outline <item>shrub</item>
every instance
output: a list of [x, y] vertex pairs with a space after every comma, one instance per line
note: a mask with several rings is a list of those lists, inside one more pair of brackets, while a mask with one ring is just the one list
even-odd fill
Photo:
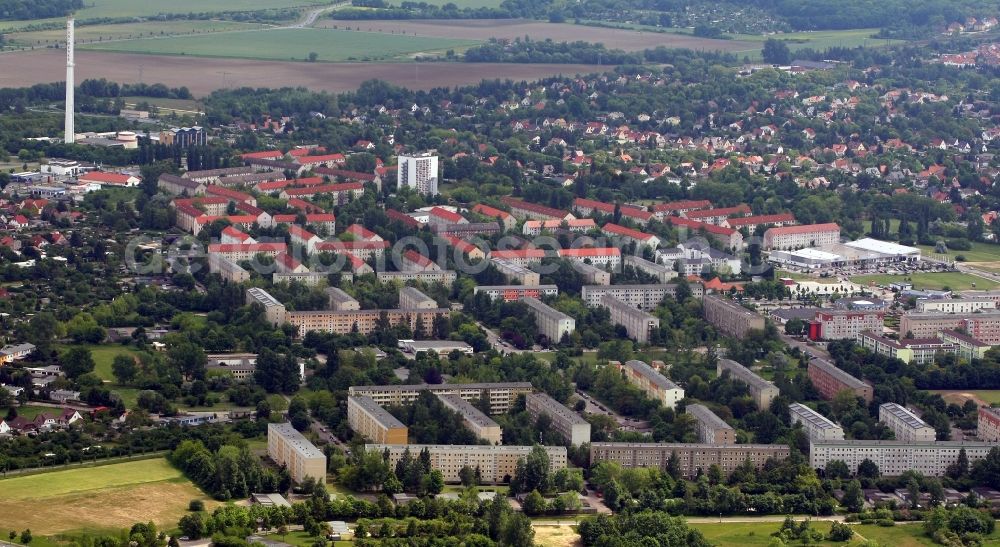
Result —
[[895, 521], [894, 521], [890, 519], [879, 519], [876, 524], [879, 526], [886, 527], [891, 527], [895, 526]]
[[205, 511], [204, 501], [198, 499], [194, 499], [189, 502], [189, 511], [196, 512]]

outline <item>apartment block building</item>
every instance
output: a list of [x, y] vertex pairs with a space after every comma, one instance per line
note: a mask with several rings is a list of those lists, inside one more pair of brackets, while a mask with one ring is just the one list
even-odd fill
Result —
[[691, 404], [686, 407], [685, 412], [693, 417], [696, 422], [696, 431], [698, 435], [699, 442], [712, 445], [728, 445], [735, 444], [735, 430], [728, 424], [706, 406], [699, 404]]
[[324, 289], [328, 299], [328, 309], [338, 311], [360, 310], [360, 303], [346, 292], [339, 288], [335, 287], [331, 287]]
[[232, 283], [242, 283], [248, 281], [250, 277], [250, 273], [235, 262], [219, 254], [211, 254], [208, 258], [209, 272], [219, 274], [221, 278]]
[[418, 281], [428, 283], [440, 283], [449, 287], [454, 283], [457, 277], [457, 273], [453, 270], [439, 270], [437, 271], [418, 271], [398, 272], [380, 271], [376, 273], [377, 278], [380, 283], [388, 283], [392, 282], [405, 283], [409, 281]]
[[936, 440], [936, 433], [934, 429], [922, 420], [906, 407], [895, 403], [883, 403], [879, 408], [879, 420], [893, 431], [897, 440], [905, 442], [932, 442]]
[[651, 333], [660, 327], [660, 322], [658, 318], [638, 308], [633, 307], [611, 295], [606, 294], [602, 299], [601, 305], [609, 310], [611, 324], [623, 325], [629, 337], [634, 339], [641, 344], [649, 343]]
[[525, 396], [526, 409], [535, 421], [543, 414], [547, 415], [551, 420], [551, 428], [561, 435], [565, 441], [574, 446], [578, 446], [591, 440], [591, 427], [590, 423], [574, 411], [566, 407], [545, 393], [530, 393]]
[[926, 338], [933, 337], [943, 330], [958, 330], [964, 332], [969, 336], [984, 343], [994, 345], [1000, 345], [1000, 311], [983, 310], [977, 313], [963, 314], [953, 314], [933, 312], [909, 312], [901, 315], [900, 320], [899, 332], [907, 337], [920, 338]]
[[703, 311], [705, 320], [716, 327], [725, 334], [740, 339], [746, 338], [750, 330], [764, 330], [766, 318], [728, 299], [714, 295], [704, 295], [703, 300]]
[[769, 408], [772, 402], [779, 394], [779, 389], [771, 382], [761, 377], [739, 363], [730, 359], [717, 359], [717, 374], [721, 377], [724, 373], [728, 373], [734, 380], [737, 380], [747, 385], [758, 409], [764, 410]]
[[[612, 285], [608, 286], [592, 285], [583, 285], [580, 296], [587, 306], [592, 307], [600, 306], [604, 295], [610, 295], [634, 307], [646, 310], [654, 309], [668, 296], [675, 298], [678, 284], [633, 284], [631, 285]], [[704, 293], [703, 285], [693, 284], [688, 287], [692, 295], [698, 298], [702, 298]]]
[[629, 382], [644, 391], [647, 397], [659, 401], [665, 408], [674, 408], [679, 400], [684, 399], [684, 390], [645, 362], [638, 360], [631, 360], [626, 362], [620, 367]]
[[437, 318], [449, 316], [450, 310], [443, 308], [438, 309], [421, 309], [353, 310], [337, 311], [333, 310], [313, 311], [293, 311], [285, 313], [285, 320], [297, 328], [300, 337], [311, 331], [318, 331], [339, 334], [347, 334], [356, 331], [361, 334], [370, 334], [376, 330], [381, 319], [385, 318], [389, 325], [408, 324], [411, 330], [416, 330], [419, 322], [423, 324], [424, 336], [428, 333]]
[[934, 361], [938, 353], [955, 353], [957, 348], [955, 344], [936, 338], [928, 338], [893, 340], [869, 331], [865, 331], [858, 334], [856, 340], [859, 345], [875, 353], [898, 359], [908, 363], [926, 364]]
[[939, 299], [917, 299], [915, 308], [917, 312], [926, 312], [967, 314], [985, 310], [997, 310], [997, 302], [989, 298], [943, 298]]
[[1000, 409], [989, 407], [980, 407], [978, 412], [977, 436], [980, 441], [994, 443], [1000, 443]]
[[271, 324], [276, 326], [282, 324], [286, 318], [286, 307], [265, 290], [258, 287], [253, 287], [246, 290], [246, 305], [255, 304], [264, 307], [266, 320]]
[[840, 226], [835, 223], [786, 226], [770, 228], [764, 232], [763, 243], [763, 249], [793, 250], [808, 247], [818, 247], [836, 244], [840, 242]]
[[681, 476], [687, 479], [694, 479], [699, 471], [706, 472], [713, 465], [718, 465], [727, 476], [748, 459], [756, 469], [761, 470], [766, 462], [772, 459], [780, 461], [789, 458], [790, 450], [789, 445], [771, 445], [739, 444], [727, 445], [672, 443], [601, 443], [591, 443], [590, 460], [592, 465], [602, 461], [614, 461], [627, 468], [651, 467], [666, 471], [668, 462], [675, 453], [678, 458]]
[[[388, 452], [390, 468], [394, 468], [408, 450], [413, 458], [426, 449], [430, 456], [431, 468], [441, 472], [446, 483], [461, 483], [460, 474], [462, 467], [479, 468], [483, 483], [494, 484], [508, 483], [513, 476], [518, 461], [526, 459], [532, 450], [532, 446], [482, 445], [397, 445], [367, 444], [364, 450], [381, 454]], [[567, 467], [567, 447], [545, 446], [544, 448], [548, 456], [550, 473]]]
[[508, 282], [517, 282], [525, 286], [538, 286], [540, 282], [540, 275], [529, 268], [514, 261], [495, 258], [491, 258], [492, 263]]
[[516, 399], [518, 395], [532, 393], [532, 385], [528, 382], [509, 382], [502, 383], [440, 384], [353, 386], [349, 387], [349, 396], [356, 396], [366, 395], [370, 397], [381, 406], [393, 404], [411, 404], [424, 390], [436, 395], [447, 394], [454, 394], [467, 401], [471, 401], [483, 399], [489, 402], [490, 413], [495, 415], [507, 412]]
[[840, 440], [836, 441], [811, 441], [810, 446], [810, 464], [815, 470], [824, 469], [831, 460], [844, 461], [852, 472], [856, 472], [860, 463], [866, 459], [873, 461], [883, 476], [898, 476], [907, 471], [914, 470], [926, 476], [943, 477], [948, 466], [952, 465], [958, 458], [960, 450], [964, 449], [970, 464], [985, 458], [997, 444], [986, 442], [946, 441], [922, 442], [863, 440]]
[[521, 300], [527, 305], [529, 313], [534, 317], [539, 333], [545, 336], [553, 343], [558, 343], [564, 335], [568, 335], [575, 331], [575, 320], [571, 317], [545, 304], [536, 298], [526, 297]]
[[408, 444], [408, 428], [400, 421], [378, 404], [370, 396], [349, 396], [347, 408], [348, 412], [348, 422], [351, 430], [367, 439], [380, 444]]
[[438, 393], [436, 395], [443, 405], [462, 416], [465, 426], [477, 436], [493, 445], [502, 445], [502, 430], [500, 425], [490, 418], [475, 406], [454, 393]]
[[559, 291], [557, 285], [500, 285], [496, 286], [476, 286], [474, 289], [474, 294], [485, 293], [492, 301], [501, 298], [506, 302], [516, 301], [527, 297], [539, 299], [544, 296], [557, 296]]
[[435, 309], [439, 307], [436, 301], [419, 290], [413, 287], [404, 287], [399, 290], [399, 309]]
[[678, 273], [671, 267], [649, 261], [634, 255], [625, 255], [622, 260], [624, 267], [631, 267], [646, 274], [654, 277], [657, 283], [666, 283], [678, 276]]
[[994, 346], [976, 339], [963, 333], [951, 330], [942, 330], [938, 335], [942, 342], [950, 344], [954, 347], [954, 351], [960, 358], [968, 360], [984, 358], [987, 351]]
[[844, 440], [844, 433], [843, 428], [818, 412], [807, 406], [797, 403], [791, 403], [789, 407], [791, 420], [793, 424], [801, 424], [811, 440]]
[[511, 209], [511, 214], [520, 219], [541, 220], [571, 220], [576, 218], [572, 213], [565, 211], [528, 202], [515, 198], [509, 196], [505, 196], [500, 200]]
[[409, 187], [421, 194], [433, 196], [438, 194], [438, 179], [439, 172], [437, 156], [427, 153], [413, 155], [400, 155], [397, 159], [397, 188]]
[[268, 427], [268, 457], [279, 465], [284, 465], [295, 482], [301, 483], [309, 476], [321, 482], [326, 481], [327, 457], [289, 423], [270, 423]]
[[809, 361], [808, 368], [808, 376], [822, 397], [827, 400], [832, 400], [841, 390], [848, 390], [854, 392], [857, 396], [862, 398], [868, 403], [872, 402], [873, 394], [872, 386], [840, 369], [831, 362], [818, 358], [814, 358]]
[[881, 333], [884, 323], [884, 312], [880, 311], [846, 310], [821, 310], [816, 312], [814, 318], [808, 322], [808, 335], [811, 340], [833, 340], [844, 339], [855, 340], [859, 333], [866, 331]]
[[611, 272], [606, 269], [581, 261], [576, 260], [573, 265], [574, 269], [579, 272], [584, 283], [595, 285], [611, 285]]

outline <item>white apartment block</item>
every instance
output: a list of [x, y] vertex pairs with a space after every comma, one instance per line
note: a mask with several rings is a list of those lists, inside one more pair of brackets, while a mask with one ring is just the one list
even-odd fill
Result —
[[978, 413], [977, 436], [979, 440], [986, 442], [996, 443], [1000, 442], [1000, 409], [989, 407], [980, 407]]
[[399, 290], [399, 309], [433, 309], [438, 308], [437, 302], [433, 299], [414, 287], [404, 287]]
[[843, 310], [821, 310], [816, 313], [814, 321], [820, 325], [820, 337], [827, 340], [846, 339], [855, 340], [860, 332], [870, 331], [876, 333], [882, 333], [885, 313], [881, 311]]
[[590, 441], [591, 437], [591, 424], [573, 410], [566, 407], [545, 393], [530, 393], [525, 396], [526, 409], [536, 421], [543, 413], [551, 418], [552, 428], [574, 447]]
[[810, 440], [821, 441], [829, 441], [844, 440], [844, 432], [841, 426], [838, 425], [810, 407], [797, 403], [791, 403], [789, 407], [791, 420], [793, 424], [802, 424], [803, 429], [808, 435]]
[[948, 467], [958, 459], [959, 452], [964, 448], [970, 464], [985, 458], [991, 449], [995, 447], [996, 443], [952, 441], [920, 442], [861, 440], [846, 440], [842, 441], [811, 441], [810, 446], [810, 465], [815, 469], [824, 469], [831, 460], [844, 461], [852, 472], [856, 472], [862, 461], [868, 459], [874, 462], [883, 476], [898, 476], [907, 471], [913, 470], [928, 476], [942, 477]]
[[253, 287], [246, 290], [246, 304], [258, 304], [264, 307], [266, 320], [271, 324], [276, 326], [281, 324], [285, 321], [286, 311], [286, 307], [265, 290], [257, 287]]
[[527, 297], [521, 300], [527, 305], [529, 311], [534, 317], [539, 333], [547, 337], [551, 343], [555, 344], [562, 340], [562, 336], [572, 334], [575, 330], [575, 320], [571, 317], [543, 303], [539, 299]]
[[[594, 307], [600, 306], [604, 295], [610, 295], [634, 307], [646, 310], [654, 309], [668, 296], [672, 297], [676, 296], [677, 284], [636, 284], [632, 285], [612, 285], [608, 286], [592, 285], [583, 285], [580, 296], [587, 306]], [[694, 283], [689, 288], [693, 296], [699, 298], [703, 297], [703, 286]]]
[[409, 187], [414, 189], [421, 194], [434, 196], [438, 194], [438, 157], [428, 153], [413, 155], [398, 155], [397, 174], [397, 188]]
[[735, 444], [735, 430], [717, 415], [704, 405], [698, 404], [688, 404], [685, 409], [685, 413], [691, 415], [696, 421], [696, 428], [699, 442], [714, 445], [722, 445]]
[[446, 394], [454, 394], [467, 401], [483, 399], [488, 400], [491, 414], [499, 414], [506, 413], [514, 402], [518, 395], [532, 393], [532, 385], [528, 382], [508, 382], [506, 383], [443, 384], [353, 386], [349, 387], [349, 396], [368, 395], [381, 406], [393, 404], [409, 404], [416, 400], [421, 392], [428, 391], [435, 395]]
[[897, 440], [905, 442], [932, 442], [936, 440], [936, 431], [904, 406], [894, 403], [885, 403], [879, 406], [879, 420], [893, 431]]
[[988, 298], [971, 298], [949, 299], [925, 299], [917, 300], [915, 309], [919, 312], [958, 313], [972, 313], [984, 310], [997, 310], [996, 301]]
[[574, 260], [573, 268], [580, 273], [584, 283], [596, 285], [611, 285], [611, 273], [607, 270], [579, 260]]
[[502, 275], [506, 278], [508, 282], [516, 281], [522, 285], [529, 286], [536, 286], [540, 284], [540, 275], [526, 267], [510, 260], [498, 259], [491, 259], [492, 263]]
[[766, 249], [793, 250], [808, 247], [822, 247], [836, 244], [840, 242], [840, 226], [834, 223], [788, 226], [770, 228], [764, 234], [762, 247]]
[[557, 285], [499, 285], [497, 286], [476, 286], [474, 289], [474, 294], [485, 293], [492, 301], [501, 298], [507, 302], [516, 301], [526, 297], [539, 298], [543, 296], [558, 296], [559, 291]]
[[268, 427], [268, 455], [274, 462], [287, 468], [292, 479], [296, 482], [301, 483], [308, 477], [312, 477], [322, 483], [326, 481], [327, 460], [324, 454], [288, 423], [270, 423]]
[[465, 426], [477, 436], [493, 445], [502, 445], [502, 430], [500, 425], [490, 418], [475, 406], [456, 394], [446, 393], [435, 394], [443, 405], [462, 416]]
[[242, 283], [250, 280], [250, 273], [235, 262], [219, 254], [210, 254], [208, 258], [209, 272], [219, 274], [221, 278], [232, 283]]
[[325, 289], [325, 293], [328, 298], [328, 309], [337, 311], [360, 310], [360, 303], [346, 292], [339, 288], [335, 287], [330, 287]]
[[435, 271], [412, 271], [398, 272], [380, 271], [376, 273], [377, 278], [380, 283], [398, 282], [403, 283], [410, 281], [419, 281], [429, 283], [441, 283], [449, 287], [453, 284], [457, 277], [457, 273], [453, 270], [439, 270]]
[[622, 369], [625, 373], [628, 381], [645, 392], [647, 397], [659, 401], [665, 408], [675, 408], [677, 403], [684, 398], [684, 390], [643, 361], [637, 360], [630, 360], [622, 365]]
[[629, 337], [634, 339], [641, 344], [645, 344], [649, 342], [651, 332], [659, 328], [660, 322], [658, 318], [638, 308], [633, 307], [611, 295], [606, 294], [602, 299], [601, 305], [609, 310], [611, 324], [623, 325]]
[[646, 260], [640, 257], [632, 255], [625, 255], [623, 258], [623, 265], [632, 267], [639, 271], [656, 278], [656, 282], [661, 283], [666, 283], [672, 279], [678, 277], [678, 273], [673, 268]]
[[385, 444], [408, 444], [408, 428], [390, 413], [379, 405], [371, 398], [367, 396], [349, 396], [347, 408], [349, 428], [359, 435], [374, 442]]
[[[460, 474], [463, 467], [474, 469], [479, 468], [484, 483], [499, 484], [509, 482], [513, 477], [518, 461], [526, 459], [532, 450], [532, 446], [446, 445], [390, 445], [370, 444], [365, 446], [366, 451], [382, 454], [388, 451], [390, 469], [402, 459], [407, 449], [415, 459], [426, 448], [430, 456], [432, 469], [441, 471], [447, 483], [461, 483]], [[548, 456], [550, 472], [554, 472], [567, 467], [567, 452], [566, 447], [545, 446], [544, 448]]]
[[718, 359], [717, 364], [717, 373], [720, 377], [724, 372], [728, 371], [733, 379], [738, 380], [748, 385], [751, 394], [759, 410], [769, 409], [771, 403], [779, 394], [779, 389], [771, 382], [764, 379], [739, 363], [729, 359]]

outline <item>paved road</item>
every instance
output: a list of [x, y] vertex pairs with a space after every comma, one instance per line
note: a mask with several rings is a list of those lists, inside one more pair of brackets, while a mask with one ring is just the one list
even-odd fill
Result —
[[283, 28], [291, 28], [298, 29], [310, 27], [314, 25], [319, 16], [324, 12], [340, 8], [349, 5], [345, 2], [330, 6], [326, 6], [309, 11], [302, 20], [301, 20], [296, 24]]

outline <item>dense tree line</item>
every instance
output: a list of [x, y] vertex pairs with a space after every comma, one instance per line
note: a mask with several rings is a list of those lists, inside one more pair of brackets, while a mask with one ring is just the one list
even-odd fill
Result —
[[65, 16], [73, 11], [84, 7], [83, 0], [37, 0], [33, 1], [19, 0], [0, 0], [0, 20], [21, 20], [40, 19]]
[[481, 45], [468, 49], [463, 57], [466, 62], [543, 63], [576, 63], [617, 65], [622, 64], [640, 64], [644, 61], [640, 53], [628, 53], [621, 50], [609, 50], [602, 45], [581, 41], [571, 42], [557, 42], [550, 39], [539, 41], [517, 39], [510, 44], [494, 39]]
[[290, 480], [286, 472], [277, 473], [264, 467], [259, 459], [249, 448], [224, 445], [213, 451], [197, 440], [183, 441], [169, 455], [170, 462], [179, 468], [196, 484], [220, 500], [247, 498], [252, 492], [263, 492], [286, 491], [290, 485]]

